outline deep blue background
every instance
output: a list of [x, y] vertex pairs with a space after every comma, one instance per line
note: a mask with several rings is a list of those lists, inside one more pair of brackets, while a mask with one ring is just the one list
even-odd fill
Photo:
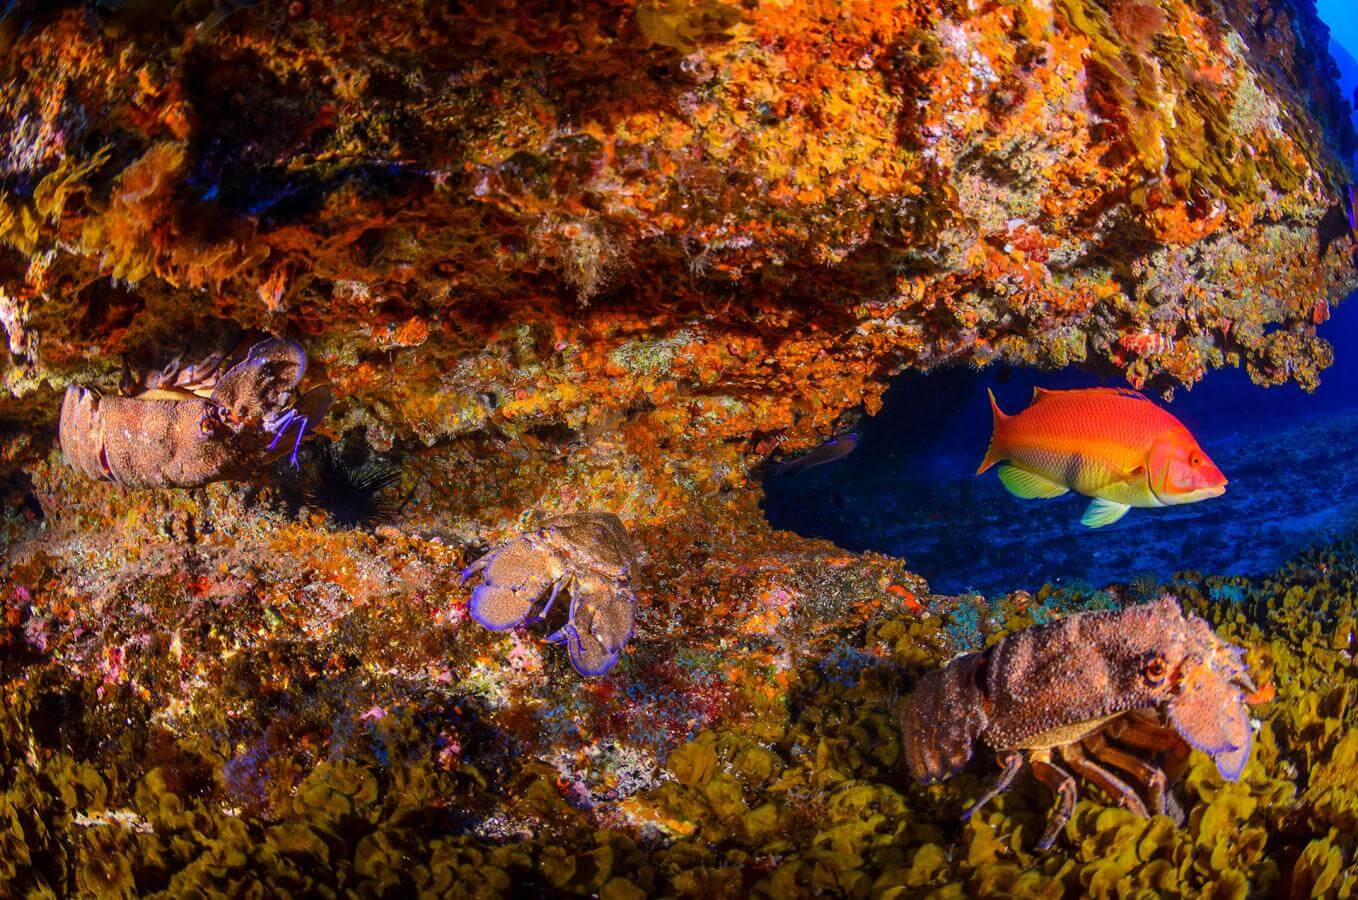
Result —
[[[1358, 85], [1358, 0], [1318, 0], [1317, 9], [1321, 18], [1331, 29], [1331, 53], [1339, 66], [1341, 86], [1345, 97], [1353, 101], [1355, 89]], [[1358, 127], [1358, 112], [1354, 112], [1355, 127]]]
[[1330, 27], [1332, 40], [1342, 45], [1354, 56], [1358, 56], [1358, 6], [1351, 0], [1317, 0], [1317, 10], [1321, 18]]
[[889, 390], [883, 411], [861, 423], [858, 451], [840, 461], [796, 474], [766, 479], [766, 510], [773, 526], [828, 539], [853, 550], [873, 549], [902, 557], [938, 591], [996, 593], [1076, 580], [1097, 587], [1146, 575], [1162, 579], [1187, 568], [1213, 574], [1260, 574], [1274, 568], [1295, 550], [1358, 524], [1358, 297], [1353, 297], [1319, 331], [1336, 345], [1337, 360], [1313, 395], [1291, 385], [1265, 389], [1251, 383], [1243, 370], [1216, 370], [1190, 391], [1180, 390], [1168, 408], [1186, 424], [1231, 481], [1226, 496], [1185, 507], [1132, 511], [1118, 524], [1092, 531], [1078, 522], [1087, 500], [1074, 494], [1052, 500], [1023, 501], [1006, 494], [994, 472], [973, 476], [989, 439], [992, 423], [985, 389], [993, 387], [1003, 410], [1015, 414], [1029, 403], [1033, 386], [1060, 388], [1100, 384], [1085, 373], [957, 369], [903, 376]]

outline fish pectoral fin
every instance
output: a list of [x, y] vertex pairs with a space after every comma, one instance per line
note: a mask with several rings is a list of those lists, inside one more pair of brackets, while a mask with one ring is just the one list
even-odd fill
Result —
[[1131, 509], [1130, 505], [1102, 498], [1096, 498], [1090, 504], [1080, 520], [1082, 524], [1091, 528], [1099, 528], [1117, 522]]
[[1003, 464], [998, 471], [999, 477], [1005, 488], [1012, 494], [1023, 499], [1041, 499], [1057, 497], [1069, 492], [1068, 487], [1011, 464]]

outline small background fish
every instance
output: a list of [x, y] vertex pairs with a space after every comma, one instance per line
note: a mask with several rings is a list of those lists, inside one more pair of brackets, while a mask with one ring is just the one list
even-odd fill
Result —
[[777, 465], [773, 470], [773, 476], [789, 475], [842, 459], [854, 451], [859, 444], [859, 435], [853, 431], [835, 437], [813, 450], [799, 457]]

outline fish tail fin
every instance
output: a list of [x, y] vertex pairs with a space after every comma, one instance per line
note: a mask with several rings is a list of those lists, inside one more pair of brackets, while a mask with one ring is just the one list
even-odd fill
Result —
[[993, 390], [987, 389], [993, 418], [993, 425], [992, 436], [986, 453], [975, 474], [980, 475], [999, 462], [1007, 458], [1007, 449], [1001, 437], [1001, 430], [1003, 423], [1009, 418], [998, 406]]

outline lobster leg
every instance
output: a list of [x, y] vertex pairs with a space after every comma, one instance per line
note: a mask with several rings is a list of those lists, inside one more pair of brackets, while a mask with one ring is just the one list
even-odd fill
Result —
[[1057, 803], [1052, 812], [1048, 823], [1035, 848], [1042, 851], [1049, 850], [1060, 832], [1072, 815], [1077, 796], [1077, 785], [1072, 775], [1051, 761], [1047, 754], [1040, 757], [1035, 755], [1031, 760], [1031, 766], [1035, 777], [1050, 789], [1057, 797]]
[[1132, 748], [1155, 752], [1163, 752], [1178, 749], [1183, 743], [1183, 739], [1171, 728], [1158, 722], [1140, 711], [1123, 716], [1109, 724], [1109, 731], [1112, 736], [1122, 743]]
[[1101, 733], [1096, 733], [1085, 739], [1085, 747], [1095, 758], [1132, 776], [1134, 780], [1144, 786], [1150, 812], [1157, 815], [1166, 814], [1167, 778], [1162, 770], [1150, 764], [1133, 754], [1114, 745]]
[[1147, 711], [1136, 711], [1112, 721], [1107, 728], [1107, 736], [1132, 750], [1143, 751], [1146, 756], [1158, 756], [1157, 765], [1166, 772], [1172, 774], [1181, 771], [1186, 763], [1190, 750], [1183, 738], [1172, 728], [1161, 723], [1155, 714]]
[[1062, 748], [1061, 753], [1063, 759], [1075, 773], [1096, 784], [1124, 807], [1144, 818], [1149, 818], [1145, 804], [1132, 787], [1099, 764], [1088, 758], [1077, 744], [1070, 744]]
[[266, 449], [272, 452], [292, 425], [297, 424], [296, 435], [290, 455], [290, 461], [294, 468], [298, 467], [298, 453], [309, 422], [308, 417], [298, 413], [294, 410], [290, 410], [279, 420], [278, 429], [273, 440]]
[[980, 798], [976, 801], [962, 813], [960, 819], [964, 822], [996, 796], [1006, 790], [1021, 770], [1023, 763], [1023, 755], [1019, 752], [1012, 751], [1002, 755], [999, 760], [1003, 767], [1002, 772]]
[[552, 590], [548, 599], [541, 610], [533, 617], [533, 621], [539, 621], [545, 619], [550, 612], [560, 592], [570, 578], [571, 577], [567, 576], [559, 579], [553, 583]]

